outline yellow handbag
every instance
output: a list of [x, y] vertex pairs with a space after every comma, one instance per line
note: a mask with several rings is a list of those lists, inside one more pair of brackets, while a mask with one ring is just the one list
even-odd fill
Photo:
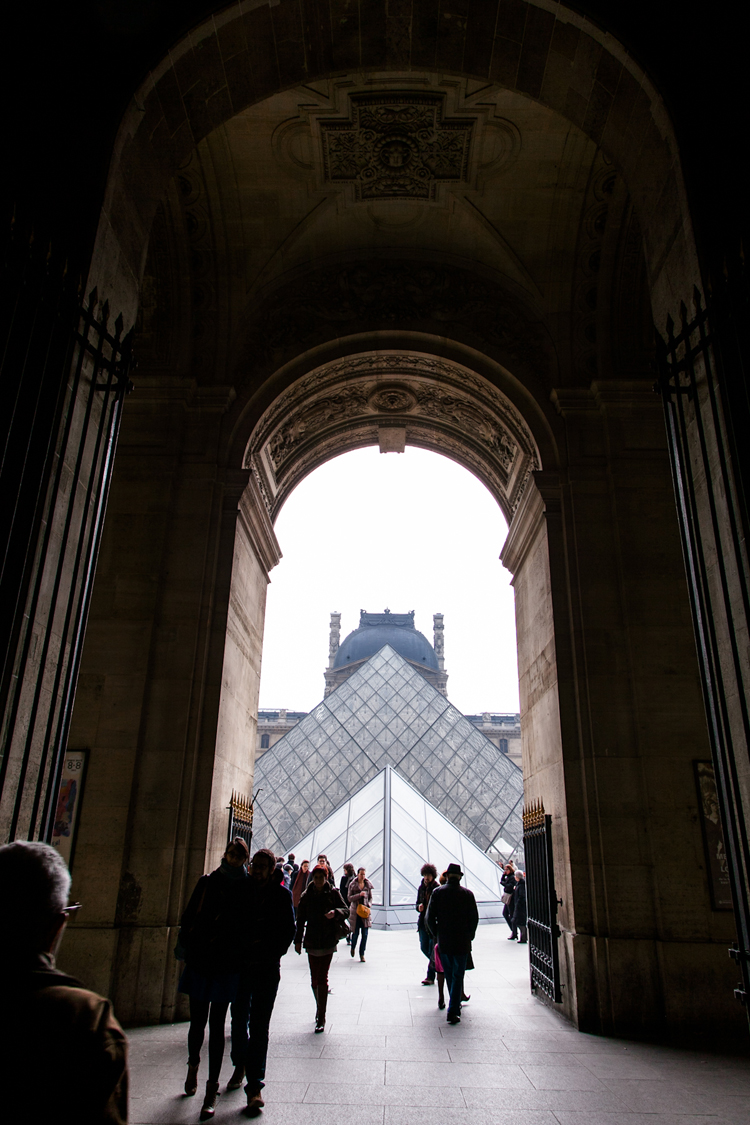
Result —
[[371, 912], [369, 907], [361, 903], [357, 907], [356, 911], [358, 916], [364, 919], [369, 918]]

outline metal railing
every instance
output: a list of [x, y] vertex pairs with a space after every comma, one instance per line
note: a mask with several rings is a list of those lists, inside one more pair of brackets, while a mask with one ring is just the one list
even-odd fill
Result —
[[229, 815], [228, 822], [227, 847], [237, 835], [244, 840], [251, 852], [254, 799], [250, 799], [233, 791], [228, 809]]

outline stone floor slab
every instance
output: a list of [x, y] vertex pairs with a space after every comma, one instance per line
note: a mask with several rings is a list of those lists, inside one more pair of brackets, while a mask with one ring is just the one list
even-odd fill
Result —
[[[271, 1029], [265, 1108], [261, 1121], [268, 1125], [384, 1125], [476, 1125], [654, 1125], [747, 1125], [750, 1121], [750, 1066], [747, 1059], [581, 1034], [529, 993], [527, 950], [505, 940], [503, 927], [485, 926], [478, 931], [474, 954], [477, 967], [470, 975], [471, 1002], [464, 1007], [460, 1025], [450, 1027], [437, 1007], [437, 989], [419, 988], [425, 964], [412, 931], [374, 934], [366, 964], [338, 955], [332, 967], [326, 1034], [315, 1036], [307, 961], [292, 954], [283, 959], [282, 980]], [[207, 1066], [206, 1042], [198, 1096], [189, 1099], [181, 1093], [185, 1076], [187, 1023], [129, 1030], [131, 1071], [131, 1122], [135, 1125], [191, 1125], [198, 1121]], [[219, 1125], [243, 1120], [244, 1092], [223, 1089], [214, 1121]], [[221, 1082], [225, 1084], [231, 1072], [228, 1042]]]

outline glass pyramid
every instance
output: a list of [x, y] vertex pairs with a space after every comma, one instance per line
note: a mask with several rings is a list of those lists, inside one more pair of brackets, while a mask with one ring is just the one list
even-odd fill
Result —
[[423, 862], [434, 862], [439, 874], [451, 862], [459, 862], [464, 872], [462, 884], [472, 890], [477, 900], [481, 920], [498, 921], [502, 913], [500, 870], [478, 847], [457, 829], [390, 766], [386, 767], [291, 849], [298, 860], [309, 859], [313, 862], [319, 853], [325, 853], [334, 870], [337, 886], [346, 862], [351, 862], [356, 869], [363, 865], [374, 887], [372, 923], [377, 929], [416, 925], [415, 902]]
[[435, 809], [484, 853], [500, 838], [512, 849], [522, 848], [523, 772], [478, 730], [412, 666], [387, 644], [326, 698], [256, 762], [254, 786], [257, 795], [253, 830], [254, 844], [285, 855], [295, 841], [303, 840], [332, 813], [341, 814], [341, 807], [388, 766], [392, 766]]

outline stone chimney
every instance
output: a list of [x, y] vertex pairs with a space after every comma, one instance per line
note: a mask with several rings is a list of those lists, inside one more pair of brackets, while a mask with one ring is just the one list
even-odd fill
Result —
[[438, 662], [439, 669], [443, 672], [445, 668], [444, 653], [444, 614], [433, 614], [434, 636], [434, 648]]
[[332, 612], [330, 616], [329, 660], [329, 668], [333, 667], [335, 657], [339, 647], [340, 641], [341, 617], [341, 613], [337, 612]]

